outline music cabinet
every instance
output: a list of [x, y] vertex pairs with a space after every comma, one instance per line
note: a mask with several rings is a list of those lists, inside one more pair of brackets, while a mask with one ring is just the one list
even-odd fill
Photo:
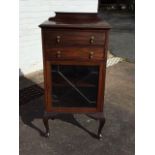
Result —
[[98, 139], [102, 137], [101, 132], [105, 122], [104, 111], [104, 90], [105, 86], [106, 64], [107, 56], [108, 38], [110, 27], [108, 23], [101, 19], [99, 14], [95, 13], [56, 13], [56, 17], [50, 18], [46, 21], [40, 25], [42, 33], [43, 60], [44, 68], [44, 77], [45, 99], [45, 111], [44, 115], [43, 120], [46, 130], [45, 136], [49, 136], [49, 128], [48, 119], [50, 118], [54, 119], [57, 114], [62, 113], [84, 113], [97, 120], [99, 120], [99, 126], [97, 135]]

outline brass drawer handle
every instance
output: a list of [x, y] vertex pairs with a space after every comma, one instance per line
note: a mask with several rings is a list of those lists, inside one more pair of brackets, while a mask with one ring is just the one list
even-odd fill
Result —
[[92, 59], [94, 55], [94, 52], [92, 50], [89, 54], [89, 58]]
[[90, 39], [90, 44], [93, 44], [95, 39], [94, 35], [93, 37], [92, 35]]
[[61, 51], [57, 51], [56, 56], [58, 58], [62, 57], [61, 56]]
[[59, 36], [56, 37], [57, 43], [61, 43], [60, 42], [61, 37]]

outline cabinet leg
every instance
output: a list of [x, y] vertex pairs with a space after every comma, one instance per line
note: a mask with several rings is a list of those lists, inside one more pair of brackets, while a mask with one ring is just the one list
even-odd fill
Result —
[[98, 138], [101, 139], [102, 139], [102, 130], [105, 123], [105, 118], [103, 118], [99, 120], [99, 124], [98, 133]]
[[46, 130], [45, 135], [45, 137], [49, 137], [50, 136], [49, 127], [48, 119], [50, 119], [48, 117], [44, 117], [43, 120], [44, 125]]

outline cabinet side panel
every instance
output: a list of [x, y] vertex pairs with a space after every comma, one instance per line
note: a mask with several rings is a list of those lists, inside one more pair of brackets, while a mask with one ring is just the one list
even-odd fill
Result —
[[105, 88], [106, 80], [105, 82], [106, 78], [106, 70], [107, 56], [108, 49], [109, 37], [109, 31], [110, 30], [106, 31], [105, 36], [106, 34], [105, 39], [106, 37], [105, 44], [104, 48], [106, 49], [104, 49], [105, 55], [105, 61], [103, 62], [102, 75], [102, 84], [103, 86], [101, 94], [102, 98], [101, 99], [101, 108], [103, 112], [104, 110], [104, 102], [105, 98], [104, 100], [105, 92]]
[[49, 71], [48, 67], [48, 63], [45, 59], [45, 41], [44, 34], [44, 30], [43, 29], [41, 30], [42, 36], [42, 48], [43, 62], [43, 67], [44, 81], [44, 103], [45, 109], [46, 111], [50, 111], [49, 97], [48, 93], [49, 91], [48, 80], [49, 82], [48, 75], [48, 69]]

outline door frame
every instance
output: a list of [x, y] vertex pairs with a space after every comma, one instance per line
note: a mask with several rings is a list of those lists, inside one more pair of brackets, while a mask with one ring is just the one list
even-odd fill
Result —
[[[104, 71], [106, 63], [105, 63], [102, 61], [94, 62], [90, 61], [92, 62], [86, 61], [88, 62], [70, 61], [46, 61], [45, 64], [44, 72], [44, 76], [46, 76], [44, 83], [46, 89], [45, 92], [45, 108], [46, 112], [65, 112], [82, 113], [88, 113], [99, 112], [103, 112], [104, 99], [105, 77], [105, 71]], [[98, 88], [97, 102], [97, 106], [96, 108], [80, 107], [53, 107], [52, 104], [52, 95], [51, 97], [52, 91], [52, 80], [51, 69], [51, 65], [70, 65], [91, 66], [99, 66], [99, 71]]]

